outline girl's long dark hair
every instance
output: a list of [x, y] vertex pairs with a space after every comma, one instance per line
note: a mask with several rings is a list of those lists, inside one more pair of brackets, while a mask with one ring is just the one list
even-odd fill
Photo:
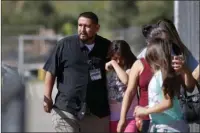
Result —
[[163, 20], [159, 20], [156, 24], [151, 24], [143, 26], [142, 31], [142, 32], [144, 36], [147, 41], [153, 38], [159, 38], [167, 40], [171, 40], [173, 43], [172, 47], [173, 51], [176, 55], [183, 55], [185, 57], [187, 55], [188, 51], [187, 47], [185, 46], [181, 40], [179, 35], [177, 31], [175, 26], [171, 20], [165, 19], [161, 19]]
[[116, 54], [122, 57], [124, 61], [125, 67], [127, 69], [131, 68], [131, 67], [133, 64], [137, 59], [135, 55], [133, 54], [129, 45], [126, 41], [122, 40], [114, 40], [111, 44], [109, 49], [108, 52], [108, 57], [110, 60], [113, 56], [114, 55]]
[[153, 70], [154, 71], [161, 70], [162, 74], [163, 82], [164, 93], [165, 95], [168, 94], [172, 100], [176, 94], [177, 96], [180, 90], [181, 82], [180, 78], [176, 73], [173, 68], [171, 63], [172, 61], [171, 56], [171, 52], [172, 42], [158, 38], [154, 38], [150, 40], [149, 39], [149, 44], [147, 48], [146, 59], [148, 63], [149, 63]]
[[163, 20], [159, 20], [157, 23], [158, 26], [167, 32], [169, 36], [173, 42], [174, 43], [181, 49], [184, 54], [185, 47], [186, 48], [184, 44], [180, 38], [180, 37], [176, 28], [174, 24], [171, 20], [167, 19], [161, 19]]
[[172, 42], [172, 46], [173, 52], [177, 55], [184, 55], [184, 48], [178, 43], [176, 43], [178, 42], [173, 40], [175, 40], [174, 38], [176, 37], [171, 37], [171, 36], [168, 32], [170, 31], [167, 31], [164, 29], [158, 26], [158, 27], [153, 28], [150, 33], [149, 36], [149, 38], [147, 39], [151, 40], [153, 38], [159, 38], [170, 41]]

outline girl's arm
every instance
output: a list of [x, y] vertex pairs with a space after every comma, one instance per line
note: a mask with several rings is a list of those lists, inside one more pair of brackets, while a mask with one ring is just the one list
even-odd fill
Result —
[[111, 60], [111, 63], [117, 75], [123, 84], [124, 83], [126, 86], [128, 84], [128, 80], [129, 76], [128, 75], [118, 64], [115, 60]]
[[146, 108], [148, 107], [141, 107], [137, 106], [135, 109], [134, 114], [137, 116], [143, 116], [148, 115], [154, 113], [160, 113], [166, 110], [171, 108], [173, 105], [172, 100], [167, 93], [165, 96], [163, 91], [164, 98], [160, 103], [152, 107]]
[[152, 107], [148, 108], [147, 107], [147, 112], [145, 113], [149, 114], [156, 113], [160, 113], [166, 110], [171, 108], [173, 105], [172, 100], [167, 93], [165, 96], [163, 92], [164, 98], [161, 103], [158, 104]]

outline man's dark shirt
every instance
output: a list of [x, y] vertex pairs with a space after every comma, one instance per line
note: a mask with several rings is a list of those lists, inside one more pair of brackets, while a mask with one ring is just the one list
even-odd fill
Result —
[[[75, 115], [80, 110], [82, 102], [86, 101], [88, 107], [93, 114], [102, 117], [109, 115], [109, 106], [107, 96], [106, 81], [105, 68], [106, 58], [109, 46], [111, 42], [103, 37], [96, 35], [95, 40], [95, 44], [92, 50], [89, 53], [86, 46], [82, 43], [77, 35], [73, 35], [65, 38], [59, 41], [58, 42], [52, 54], [47, 61], [44, 67], [44, 70], [48, 71], [52, 74], [57, 77], [57, 84], [58, 92], [56, 97], [54, 106], [62, 110], [67, 111]], [[100, 70], [101, 75], [102, 79], [93, 80], [92, 82], [90, 75], [90, 70], [95, 70]]]

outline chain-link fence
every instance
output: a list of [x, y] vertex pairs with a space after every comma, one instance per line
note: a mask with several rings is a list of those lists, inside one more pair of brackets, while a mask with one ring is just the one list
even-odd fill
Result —
[[9, 64], [16, 66], [17, 66], [18, 56], [18, 36], [2, 36], [1, 39], [2, 39], [1, 46], [2, 50], [0, 51], [2, 51], [1, 54], [2, 62], [6, 62], [4, 63]]
[[35, 69], [39, 69], [38, 66], [43, 66], [44, 63], [47, 59], [52, 50], [55, 46], [57, 41], [63, 37], [59, 36], [37, 36], [29, 35], [19, 36], [19, 47], [18, 64], [19, 69], [22, 73], [24, 70]]
[[18, 36], [2, 37], [2, 62], [9, 64], [13, 66], [17, 66], [19, 70], [21, 73], [27, 70], [36, 69], [38, 69], [42, 67], [44, 63], [45, 62], [55, 46], [57, 41], [63, 37], [61, 36], [44, 36], [28, 35], [24, 35], [22, 36]]

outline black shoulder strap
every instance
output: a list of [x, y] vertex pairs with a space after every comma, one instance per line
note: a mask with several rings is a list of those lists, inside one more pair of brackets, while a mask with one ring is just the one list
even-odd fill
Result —
[[140, 89], [141, 88], [137, 87], [137, 92], [136, 92], [138, 100], [138, 104], [139, 104], [140, 94]]

